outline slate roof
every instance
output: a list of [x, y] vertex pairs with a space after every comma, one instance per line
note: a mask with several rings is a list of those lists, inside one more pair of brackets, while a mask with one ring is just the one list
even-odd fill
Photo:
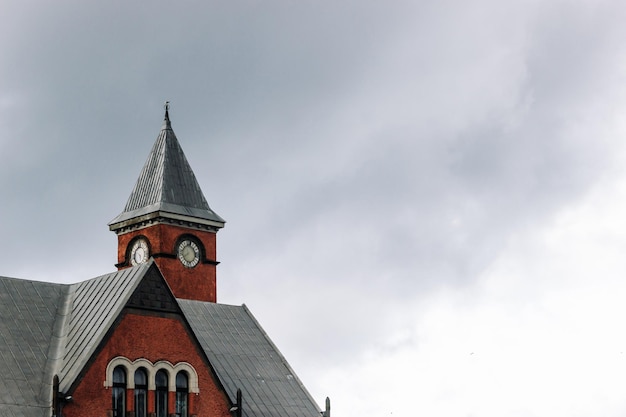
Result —
[[48, 364], [48, 357], [55, 348], [56, 336], [58, 335], [57, 316], [58, 307], [63, 303], [68, 285], [64, 285], [0, 277], [0, 376], [0, 415], [14, 417], [37, 417], [50, 415], [50, 395], [52, 388], [53, 371]]
[[55, 367], [59, 375], [61, 392], [67, 392], [74, 381], [103, 338], [105, 333], [111, 326], [144, 276], [146, 272], [153, 264], [152, 260], [134, 267], [126, 269], [71, 285], [66, 301], [68, 310], [64, 317], [62, 343]]
[[[52, 398], [52, 377], [59, 374], [61, 392], [69, 392], [108, 331], [127, 304], [133, 306], [136, 290], [157, 276], [166, 292], [172, 294], [153, 260], [146, 263], [72, 285], [30, 281], [0, 277], [0, 376], [0, 415], [11, 417], [49, 417]], [[232, 403], [236, 403], [236, 390], [243, 390], [243, 417], [314, 417], [320, 415], [320, 410], [284, 358], [245, 306], [234, 306], [197, 301], [175, 299], [171, 296], [188, 322], [200, 345]]]
[[72, 285], [50, 283], [0, 277], [0, 376], [0, 415], [22, 417], [49, 416], [52, 397], [52, 378], [57, 373], [60, 378], [60, 391], [66, 392], [104, 336], [103, 329], [109, 328], [152, 263], [144, 264]]
[[231, 399], [235, 400], [238, 387], [243, 393], [243, 403], [242, 412], [244, 417], [284, 417], [288, 416], [315, 417], [321, 415], [317, 405], [280, 352], [266, 334], [245, 305], [235, 306], [179, 299], [178, 302], [208, 358]]
[[225, 221], [210, 208], [171, 126], [167, 109], [161, 130], [122, 213], [108, 224], [113, 231], [126, 221], [153, 213], [158, 213], [165, 216], [170, 215], [179, 215], [204, 220], [216, 227], [223, 227]]

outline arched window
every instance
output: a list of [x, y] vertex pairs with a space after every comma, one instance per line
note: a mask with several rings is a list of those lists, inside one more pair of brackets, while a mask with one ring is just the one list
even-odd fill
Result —
[[168, 376], [167, 372], [162, 369], [156, 373], [155, 380], [156, 389], [155, 398], [155, 405], [156, 417], [167, 417], [168, 401], [167, 403], [168, 393]]
[[138, 417], [147, 417], [147, 401], [148, 381], [146, 369], [142, 367], [136, 370], [134, 376], [135, 389], [134, 392], [135, 416]]
[[175, 412], [178, 417], [188, 417], [188, 395], [189, 391], [188, 382], [188, 377], [185, 371], [180, 371], [176, 376], [176, 408]]
[[117, 366], [113, 372], [112, 401], [112, 408], [114, 417], [125, 417], [126, 401], [126, 369], [122, 366]]
[[180, 362], [173, 364], [166, 360], [160, 360], [155, 363], [142, 357], [133, 361], [121, 356], [112, 359], [106, 367], [104, 385], [108, 389], [112, 389], [112, 405], [110, 413], [112, 417], [125, 417], [129, 416], [138, 417], [167, 417], [177, 415], [183, 417], [189, 417], [191, 412], [189, 408], [191, 399], [190, 394], [199, 394], [198, 377], [197, 372], [191, 364], [186, 362]]

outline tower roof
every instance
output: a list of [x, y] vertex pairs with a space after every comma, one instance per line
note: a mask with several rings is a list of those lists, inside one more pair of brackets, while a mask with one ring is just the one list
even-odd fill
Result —
[[161, 130], [122, 213], [110, 222], [109, 226], [111, 230], [117, 230], [133, 224], [157, 217], [161, 217], [183, 221], [189, 221], [217, 228], [223, 228], [225, 221], [210, 208], [171, 126], [171, 122], [169, 118], [169, 107], [166, 103], [165, 116]]

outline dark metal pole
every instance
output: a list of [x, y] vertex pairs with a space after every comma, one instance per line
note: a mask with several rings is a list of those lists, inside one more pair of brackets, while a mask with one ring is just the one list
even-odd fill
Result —
[[59, 379], [57, 374], [53, 378], [53, 386], [52, 390], [53, 390], [52, 396], [53, 394], [52, 403], [52, 417], [59, 417], [60, 415], [59, 404]]
[[330, 399], [328, 396], [325, 401], [325, 406], [324, 417], [331, 417], [331, 412]]
[[237, 399], [236, 397], [237, 406], [236, 417], [242, 417], [242, 394], [241, 389], [237, 389]]

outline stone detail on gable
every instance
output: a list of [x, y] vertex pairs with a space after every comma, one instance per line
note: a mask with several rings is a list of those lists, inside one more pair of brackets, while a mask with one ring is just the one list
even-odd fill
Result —
[[107, 365], [104, 385], [105, 389], [113, 387], [113, 370], [118, 366], [123, 366], [128, 376], [128, 382], [127, 389], [135, 389], [134, 375], [137, 369], [142, 368], [146, 371], [148, 378], [148, 390], [156, 390], [154, 379], [157, 372], [162, 369], [168, 372], [168, 386], [170, 391], [176, 391], [176, 376], [180, 371], [184, 371], [187, 375], [189, 379], [189, 393], [199, 393], [198, 377], [196, 371], [191, 364], [184, 362], [179, 362], [175, 364], [165, 360], [161, 360], [154, 363], [144, 358], [140, 358], [132, 361], [123, 356], [119, 356], [112, 359]]
[[174, 297], [163, 278], [156, 267], [152, 267], [146, 274], [130, 298], [126, 306], [134, 308], [167, 312], [176, 313], [180, 312], [178, 305]]

